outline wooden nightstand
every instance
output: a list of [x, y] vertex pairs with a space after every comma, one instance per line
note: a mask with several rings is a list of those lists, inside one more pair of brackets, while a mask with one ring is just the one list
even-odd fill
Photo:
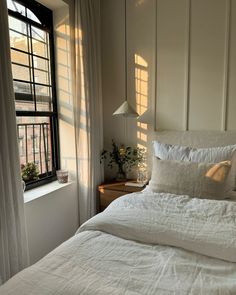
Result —
[[99, 199], [100, 208], [100, 212], [104, 210], [112, 201], [119, 197], [130, 193], [142, 191], [144, 188], [129, 186], [125, 186], [125, 182], [117, 182], [115, 183], [109, 183], [100, 185], [98, 188], [100, 194]]

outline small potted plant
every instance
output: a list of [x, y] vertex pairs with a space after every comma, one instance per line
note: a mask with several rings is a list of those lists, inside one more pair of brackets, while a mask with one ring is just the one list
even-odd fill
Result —
[[117, 181], [122, 181], [126, 180], [126, 172], [131, 170], [132, 167], [137, 165], [143, 161], [144, 159], [145, 153], [145, 149], [140, 148], [138, 147], [134, 148], [129, 146], [125, 147], [124, 145], [117, 145], [112, 139], [112, 149], [111, 151], [103, 150], [101, 154], [101, 161], [106, 160], [108, 160], [108, 166], [112, 169], [114, 165], [118, 166], [118, 170], [116, 178]]
[[24, 165], [23, 163], [21, 166], [21, 174], [22, 178], [26, 183], [32, 181], [36, 180], [40, 177], [37, 176], [39, 175], [38, 166], [33, 162], [29, 162]]

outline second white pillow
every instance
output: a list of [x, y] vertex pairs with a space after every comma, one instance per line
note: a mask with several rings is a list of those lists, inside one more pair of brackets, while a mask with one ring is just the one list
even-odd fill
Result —
[[231, 190], [230, 181], [228, 181], [228, 175], [231, 165], [229, 161], [226, 161], [218, 163], [197, 163], [182, 161], [160, 160], [155, 157], [153, 160], [153, 167], [151, 180], [149, 184], [150, 188], [153, 192], [160, 192], [171, 193], [179, 195], [187, 195], [191, 197], [214, 199], [223, 199], [228, 198], [229, 193]]
[[155, 156], [163, 160], [170, 160], [185, 161], [198, 162], [213, 163], [217, 163], [222, 161], [231, 160], [233, 155], [236, 150], [236, 145], [232, 145], [219, 147], [203, 148], [195, 148], [162, 143], [157, 141], [153, 141], [154, 153]]

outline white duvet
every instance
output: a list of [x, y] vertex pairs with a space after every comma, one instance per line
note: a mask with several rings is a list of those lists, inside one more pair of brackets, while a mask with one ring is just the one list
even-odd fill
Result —
[[100, 230], [127, 239], [150, 244], [159, 244], [175, 246], [213, 257], [223, 259], [232, 262], [236, 262], [236, 202], [220, 201], [192, 198], [185, 196], [175, 196], [172, 194], [162, 193], [158, 194], [150, 193], [146, 193], [137, 198], [137, 194], [121, 198], [112, 203], [108, 209], [103, 213], [94, 217], [82, 225], [78, 232], [89, 230]]
[[16, 275], [0, 288], [0, 294], [38, 294], [102, 294], [155, 294], [159, 295], [174, 294], [178, 295], [193, 294], [215, 294], [219, 295], [236, 294], [236, 202], [192, 199], [186, 196], [179, 196], [168, 194], [138, 193], [122, 197], [113, 202], [104, 212], [91, 219], [80, 227], [79, 233], [52, 252], [36, 264]]

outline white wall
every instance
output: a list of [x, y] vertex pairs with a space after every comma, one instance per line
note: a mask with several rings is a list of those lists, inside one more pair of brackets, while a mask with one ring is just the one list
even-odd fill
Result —
[[[232, 90], [232, 84], [235, 84], [235, 60], [236, 56], [235, 45], [235, 24], [236, 2], [225, 0], [194, 0], [190, 2], [189, 0], [174, 1], [168, 0], [158, 0], [157, 47], [158, 68], [159, 78], [157, 78], [158, 87], [157, 100], [157, 123], [159, 128], [168, 129], [184, 129], [195, 130], [230, 130], [235, 129], [236, 120], [232, 118], [232, 108], [235, 104], [235, 88]], [[171, 103], [177, 100], [181, 109], [170, 108]], [[178, 75], [172, 75], [174, 71]], [[169, 103], [165, 102], [167, 98]], [[173, 7], [174, 2], [176, 6]]]
[[69, 238], [74, 235], [75, 232], [78, 227], [78, 203], [75, 182], [52, 192], [29, 202], [25, 203], [25, 211], [28, 240], [30, 260], [31, 264], [37, 261], [56, 247]]
[[108, 0], [101, 0], [102, 24], [102, 65], [104, 116], [104, 147], [109, 148], [111, 139], [128, 144], [136, 144], [150, 148], [150, 140], [152, 139], [154, 127], [161, 130], [236, 130], [236, 116], [234, 115], [236, 104], [236, 0], [127, 0], [128, 62], [128, 99], [140, 114], [149, 109], [152, 125], [138, 123], [133, 119], [128, 119], [127, 135], [125, 139], [125, 119], [112, 117], [112, 113], [121, 103], [124, 99], [124, 1]]

